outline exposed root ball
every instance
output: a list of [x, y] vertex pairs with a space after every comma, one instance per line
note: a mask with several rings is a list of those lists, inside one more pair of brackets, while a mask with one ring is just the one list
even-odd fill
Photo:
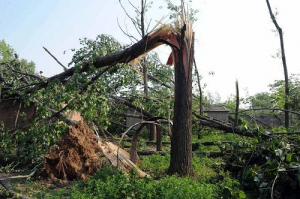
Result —
[[108, 163], [97, 143], [94, 132], [89, 128], [87, 124], [83, 123], [80, 123], [69, 127], [65, 134], [58, 140], [57, 145], [51, 147], [48, 153], [45, 154], [44, 166], [42, 172], [42, 176], [48, 177], [52, 180], [56, 179], [67, 180], [73, 180], [79, 177], [83, 179], [87, 179], [87, 175], [91, 175], [103, 167], [103, 165]]

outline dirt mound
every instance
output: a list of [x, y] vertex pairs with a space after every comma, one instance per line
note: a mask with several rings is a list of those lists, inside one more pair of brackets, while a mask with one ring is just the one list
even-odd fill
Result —
[[48, 153], [45, 154], [44, 166], [42, 172], [42, 176], [50, 178], [52, 180], [58, 179], [65, 180], [73, 180], [79, 178], [86, 179], [87, 175], [91, 175], [103, 167], [103, 165], [108, 163], [108, 160], [104, 157], [103, 153], [99, 147], [94, 133], [85, 123], [82, 122], [80, 123], [69, 127], [65, 134], [58, 140], [57, 145], [51, 147]]

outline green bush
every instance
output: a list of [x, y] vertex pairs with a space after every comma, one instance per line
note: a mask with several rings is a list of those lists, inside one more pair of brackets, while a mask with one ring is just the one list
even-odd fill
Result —
[[176, 176], [170, 176], [163, 178], [160, 180], [155, 180], [151, 178], [141, 179], [133, 172], [128, 175], [126, 175], [122, 172], [116, 169], [113, 169], [108, 167], [97, 173], [93, 178], [89, 180], [85, 183], [79, 183], [74, 186], [72, 193], [71, 198], [121, 198], [166, 198], [203, 198], [207, 199], [214, 198], [218, 198], [216, 192], [217, 194], [218, 187], [217, 185], [202, 183], [202, 184], [190, 178], [180, 178]]
[[142, 161], [141, 162], [138, 166], [144, 171], [148, 173], [153, 177], [156, 178], [160, 178], [166, 175], [166, 172], [169, 166], [170, 162], [170, 156], [171, 155], [167, 154], [164, 156], [158, 154], [154, 154], [150, 156], [146, 156], [142, 157]]
[[143, 198], [187, 198], [211, 199], [216, 198], [246, 198], [244, 192], [239, 189], [239, 183], [225, 175], [221, 182], [216, 182], [212, 184], [186, 177], [170, 176], [164, 177], [159, 180], [155, 180], [152, 178], [141, 179], [133, 172], [127, 175], [121, 171], [110, 167], [106, 167], [96, 174], [86, 182], [81, 182], [72, 187], [71, 198], [78, 198], [82, 199], [87, 198], [114, 198], [112, 199], [134, 198], [138, 199]]

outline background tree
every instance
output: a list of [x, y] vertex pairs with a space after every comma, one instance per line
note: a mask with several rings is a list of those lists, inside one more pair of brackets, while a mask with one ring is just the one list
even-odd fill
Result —
[[[130, 20], [138, 33], [141, 37], [142, 39], [147, 34], [150, 23], [150, 21], [147, 25], [145, 19], [147, 10], [149, 9], [152, 3], [152, 1], [151, 1], [147, 3], [147, 0], [140, 0], [140, 6], [136, 6], [129, 0], [128, 1], [128, 3], [133, 7], [135, 14], [136, 12], [136, 16], [133, 17], [129, 15], [122, 3], [122, 0], [118, 0], [120, 4], [127, 16]], [[142, 69], [143, 75], [143, 81], [144, 93], [147, 98], [149, 93], [148, 84], [148, 77], [146, 56], [144, 56], [141, 62]], [[132, 33], [127, 32], [127, 28], [126, 26], [126, 31], [123, 30], [119, 24], [119, 26], [121, 29], [130, 39], [133, 38], [137, 41], [138, 39], [132, 35]]]
[[36, 79], [40, 79], [42, 78], [34, 74], [35, 70], [35, 65], [31, 60], [30, 62], [25, 59], [20, 59], [18, 54], [16, 53], [14, 49], [3, 40], [1, 40], [0, 43], [0, 96], [2, 97], [10, 92], [13, 92], [13, 90], [23, 86], [25, 86], [31, 83]]
[[[290, 90], [289, 97], [289, 102], [290, 110], [300, 112], [300, 75], [298, 74], [292, 74], [289, 78], [289, 86]], [[279, 108], [285, 109], [286, 96], [285, 93], [285, 81], [283, 80], [276, 80], [274, 83], [269, 85], [271, 94], [270, 95], [270, 100], [274, 106], [278, 107]], [[294, 115], [295, 119], [294, 122], [294, 126], [298, 125], [297, 124], [297, 121], [299, 121], [299, 116]]]
[[271, 99], [270, 94], [267, 92], [262, 92], [258, 93], [254, 94], [256, 95], [251, 96], [247, 99], [250, 105], [250, 108], [262, 108], [260, 107], [272, 108], [273, 105]]

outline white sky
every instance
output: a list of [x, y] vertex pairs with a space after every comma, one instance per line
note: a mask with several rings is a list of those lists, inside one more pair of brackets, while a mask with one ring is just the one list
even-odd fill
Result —
[[[265, 0], [194, 0], [192, 7], [199, 10], [198, 21], [193, 25], [196, 36], [196, 59], [199, 70], [203, 78], [202, 83], [208, 84], [204, 91], [218, 92], [224, 101], [230, 94], [235, 92], [235, 79], [238, 78], [242, 97], [246, 94], [244, 89], [248, 87], [249, 95], [268, 90], [267, 85], [278, 79], [283, 79], [283, 71], [281, 59], [275, 59], [270, 56], [275, 55], [279, 47], [279, 39], [271, 30], [275, 28], [270, 18]], [[130, 32], [136, 35], [135, 29], [130, 26], [130, 21], [126, 17], [117, 0], [53, 0], [49, 1], [33, 0], [24, 1], [20, 0], [0, 0], [0, 39], [3, 39], [14, 48], [21, 57], [35, 62], [38, 71], [43, 71], [46, 76], [50, 76], [62, 72], [62, 68], [42, 49], [43, 45], [65, 65], [70, 62], [72, 55], [71, 49], [80, 47], [78, 39], [85, 37], [93, 39], [99, 34], [109, 34], [113, 36], [120, 42], [125, 44], [129, 42], [128, 38], [122, 33], [117, 24], [117, 17], [121, 24], [127, 23]], [[278, 21], [284, 32], [284, 36], [288, 69], [289, 73], [300, 73], [300, 24], [298, 20], [300, 16], [300, 0], [269, 0], [274, 12], [277, 7], [279, 12]], [[169, 13], [163, 0], [154, 0], [154, 4], [147, 16], [148, 22], [152, 17], [152, 22]], [[168, 53], [163, 48], [158, 51], [164, 56]], [[131, 0], [137, 6], [141, 5], [139, 0]], [[127, 7], [129, 13], [134, 14], [132, 9]], [[210, 70], [214, 72], [214, 76], [209, 75]], [[127, 0], [123, 0], [125, 5]]]

